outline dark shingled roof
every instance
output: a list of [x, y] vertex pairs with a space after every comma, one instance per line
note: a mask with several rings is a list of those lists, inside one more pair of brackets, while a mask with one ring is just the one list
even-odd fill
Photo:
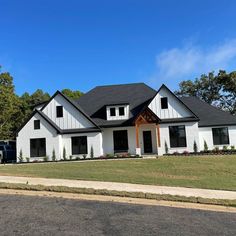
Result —
[[[100, 86], [96, 87], [76, 100], [77, 104], [82, 107], [85, 112], [91, 117], [98, 126], [106, 127], [113, 126], [117, 126], [121, 125], [123, 126], [127, 125], [127, 126], [131, 124], [133, 120], [136, 116], [142, 110], [144, 106], [148, 104], [150, 100], [155, 96], [156, 92], [155, 90], [143, 83], [134, 83], [132, 84], [111, 85], [105, 86]], [[129, 120], [124, 120], [106, 121], [106, 105], [110, 104], [129, 104], [130, 109]]]
[[236, 116], [231, 115], [230, 113], [219, 109], [201, 100], [196, 97], [180, 97], [180, 100], [185, 104], [198, 116], [200, 120], [199, 123], [199, 127], [219, 126], [226, 125], [236, 125]]

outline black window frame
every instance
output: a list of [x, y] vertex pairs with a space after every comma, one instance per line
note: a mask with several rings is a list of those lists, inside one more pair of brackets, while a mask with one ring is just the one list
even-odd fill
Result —
[[114, 130], [113, 133], [113, 137], [114, 153], [128, 152], [129, 147], [128, 140], [128, 131], [126, 130]]
[[35, 139], [30, 139], [30, 157], [45, 157], [46, 155], [46, 138], [33, 138]]
[[116, 115], [116, 108], [114, 107], [110, 107], [112, 108], [109, 108], [110, 115], [111, 117], [115, 117]]
[[[228, 127], [215, 127], [217, 128], [212, 128], [213, 145], [229, 145], [230, 143], [229, 138], [229, 134]], [[225, 134], [227, 135], [223, 135], [224, 133], [224, 131], [222, 133], [222, 130], [225, 130], [226, 131]], [[217, 135], [219, 136], [216, 136]]]
[[63, 106], [56, 106], [56, 117], [58, 118], [62, 118], [63, 116]]
[[[179, 125], [175, 126], [169, 126], [169, 130], [170, 146], [172, 148], [186, 148], [187, 146], [186, 132], [186, 128], [185, 125]], [[182, 137], [180, 136], [183, 129], [184, 131], [184, 136]]]
[[[77, 155], [88, 154], [88, 143], [87, 136], [74, 136], [76, 137], [71, 137], [71, 145], [72, 155]], [[85, 145], [81, 147], [80, 145]]]
[[40, 120], [34, 120], [34, 130], [36, 130], [40, 129]]
[[[120, 107], [118, 108], [119, 112], [119, 116], [125, 116], [125, 107]], [[122, 112], [121, 113], [121, 111], [122, 111]]]
[[168, 97], [162, 97], [161, 100], [161, 109], [168, 109]]

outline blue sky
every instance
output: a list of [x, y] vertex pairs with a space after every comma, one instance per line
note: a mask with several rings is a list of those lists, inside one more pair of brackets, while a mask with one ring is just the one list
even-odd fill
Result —
[[157, 89], [163, 82], [172, 89], [176, 89], [180, 81], [184, 79], [191, 79], [213, 70], [224, 69], [228, 71], [235, 70], [236, 62], [236, 18], [235, 13], [236, 1], [190, 0], [164, 0], [160, 1], [156, 0], [105, 0], [88, 0], [84, 1], [74, 0], [0, 0], [0, 65], [2, 65], [2, 71], [9, 71], [14, 77], [16, 91], [19, 95], [26, 91], [31, 93], [39, 88], [52, 94], [55, 90], [64, 88], [77, 89], [85, 92], [97, 85], [140, 82], [144, 82]]

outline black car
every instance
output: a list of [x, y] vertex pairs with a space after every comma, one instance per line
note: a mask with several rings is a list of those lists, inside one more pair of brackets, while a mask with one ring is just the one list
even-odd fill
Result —
[[0, 144], [0, 157], [1, 163], [12, 163], [16, 162], [16, 150], [14, 146], [6, 144]]

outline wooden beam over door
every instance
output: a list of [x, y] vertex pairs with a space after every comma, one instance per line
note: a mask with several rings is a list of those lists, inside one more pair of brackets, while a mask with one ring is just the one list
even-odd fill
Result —
[[160, 147], [161, 146], [160, 135], [160, 125], [158, 124], [156, 125], [157, 135], [157, 146]]
[[136, 135], [136, 148], [139, 148], [139, 125], [137, 124], [135, 125]]

